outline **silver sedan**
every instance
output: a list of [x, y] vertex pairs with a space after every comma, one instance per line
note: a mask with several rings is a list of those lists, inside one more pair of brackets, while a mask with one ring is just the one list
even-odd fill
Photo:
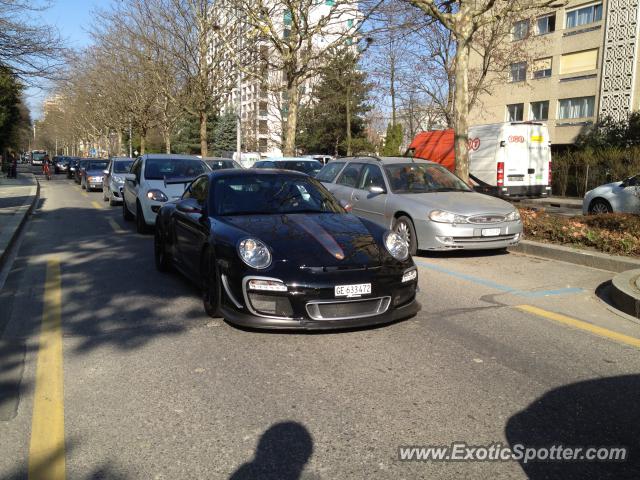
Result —
[[583, 214], [596, 214], [616, 212], [640, 214], [640, 175], [636, 175], [625, 180], [602, 185], [592, 190], [587, 192], [583, 200]]
[[523, 227], [518, 211], [509, 203], [498, 198], [475, 192], [457, 177], [437, 163], [400, 158], [356, 157], [339, 159], [328, 163], [316, 177], [340, 200], [350, 204], [355, 214], [396, 231], [409, 243], [412, 255], [419, 250], [486, 249], [500, 249], [517, 244], [521, 240]]

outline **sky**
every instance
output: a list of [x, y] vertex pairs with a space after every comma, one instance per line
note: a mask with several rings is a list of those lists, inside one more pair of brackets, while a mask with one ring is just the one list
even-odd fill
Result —
[[[67, 40], [67, 45], [72, 48], [81, 48], [91, 43], [90, 31], [93, 20], [93, 14], [97, 9], [106, 8], [111, 4], [113, 0], [50, 0], [51, 7], [40, 14], [42, 23], [58, 28], [63, 38]], [[45, 90], [37, 88], [29, 88], [26, 93], [27, 101], [33, 118], [38, 118], [41, 114], [41, 104], [47, 94]]]

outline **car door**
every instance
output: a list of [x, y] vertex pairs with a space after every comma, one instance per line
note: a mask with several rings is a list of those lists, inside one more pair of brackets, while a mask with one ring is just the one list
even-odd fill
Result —
[[136, 213], [136, 202], [140, 185], [141, 175], [143, 162], [143, 158], [138, 158], [132, 165], [130, 171], [131, 174], [135, 175], [136, 179], [126, 179], [123, 191], [123, 197], [127, 207], [132, 213]]
[[361, 171], [364, 166], [364, 163], [349, 162], [336, 179], [335, 183], [327, 185], [328, 188], [331, 192], [338, 200], [349, 203], [351, 202], [353, 191], [357, 184]]
[[208, 196], [209, 184], [208, 176], [201, 176], [192, 182], [179, 201], [174, 215], [175, 243], [182, 267], [195, 279], [199, 278], [200, 262], [200, 254], [202, 247], [207, 240], [209, 228], [207, 218], [206, 205]]
[[640, 175], [627, 179], [624, 183], [624, 187], [621, 186], [618, 193], [620, 199], [619, 203], [621, 211], [627, 213], [640, 214]]
[[107, 173], [104, 175], [103, 182], [103, 190], [107, 192], [107, 194], [110, 194], [110, 181], [112, 173], [114, 162], [114, 160], [110, 160], [110, 161], [105, 171]]
[[385, 215], [388, 189], [380, 166], [375, 164], [365, 164], [361, 171], [357, 184], [352, 193], [351, 201], [353, 209], [353, 213], [360, 217], [365, 218], [382, 225], [386, 225]]

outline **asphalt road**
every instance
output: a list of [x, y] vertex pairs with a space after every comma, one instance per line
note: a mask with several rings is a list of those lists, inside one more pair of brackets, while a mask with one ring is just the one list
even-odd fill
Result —
[[[640, 326], [614, 314], [593, 295], [596, 287], [612, 277], [607, 272], [512, 254], [455, 254], [418, 256], [423, 311], [412, 319], [379, 328], [322, 334], [268, 333], [241, 330], [204, 314], [197, 290], [177, 275], [158, 274], [153, 266], [152, 235], [141, 236], [122, 218], [121, 209], [104, 203], [100, 192], [88, 194], [60, 175], [42, 186], [40, 206], [29, 222], [15, 262], [0, 295], [0, 478], [139, 479], [289, 479], [530, 478], [539, 479], [638, 478], [640, 463]], [[454, 442], [490, 446], [625, 446], [631, 449], [628, 462], [400, 462], [399, 446], [446, 446]], [[60, 437], [57, 449], [43, 454], [42, 445]]]

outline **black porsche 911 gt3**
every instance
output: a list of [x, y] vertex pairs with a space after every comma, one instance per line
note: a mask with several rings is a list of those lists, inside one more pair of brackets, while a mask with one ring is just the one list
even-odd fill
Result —
[[384, 323], [415, 315], [421, 309], [416, 297], [418, 280], [416, 267], [409, 254], [406, 242], [395, 233], [347, 212], [319, 182], [304, 174], [279, 170], [232, 170], [216, 171], [199, 177], [190, 184], [180, 200], [164, 204], [158, 213], [154, 245], [156, 266], [162, 272], [174, 267], [202, 287], [204, 307], [208, 314], [242, 326], [275, 329], [281, 328], [324, 329], [344, 328]]

